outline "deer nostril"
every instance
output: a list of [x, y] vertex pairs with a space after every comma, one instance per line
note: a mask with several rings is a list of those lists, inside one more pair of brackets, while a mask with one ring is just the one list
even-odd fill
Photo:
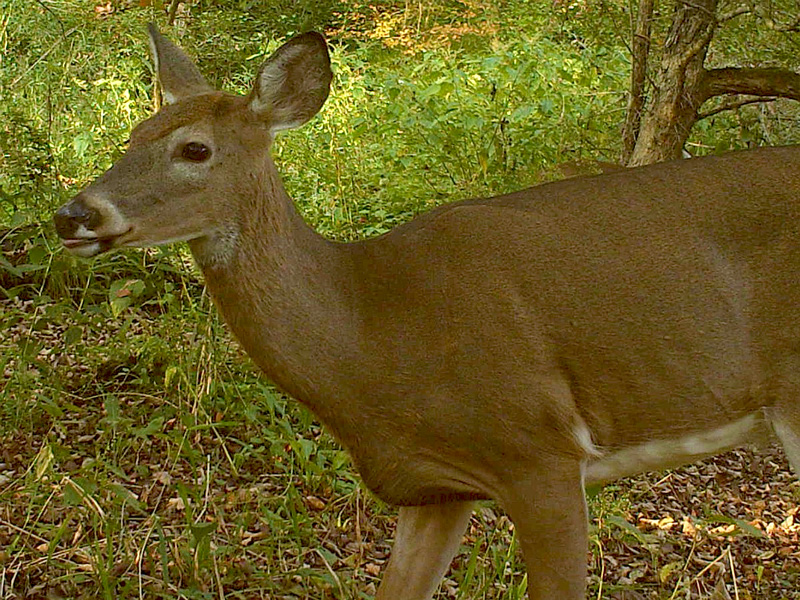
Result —
[[101, 216], [99, 212], [85, 204], [80, 195], [59, 209], [54, 216], [54, 221], [57, 233], [63, 238], [68, 238], [74, 236], [80, 226], [90, 231], [98, 226], [101, 220]]

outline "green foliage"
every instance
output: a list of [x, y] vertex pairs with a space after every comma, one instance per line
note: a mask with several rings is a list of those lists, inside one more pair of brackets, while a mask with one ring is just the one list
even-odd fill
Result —
[[607, 90], [621, 87], [625, 66], [623, 54], [602, 49], [594, 53], [561, 46], [544, 37], [505, 43], [499, 47], [461, 48], [433, 47], [418, 54], [410, 67], [398, 56], [371, 64], [366, 57], [375, 50], [367, 46], [334, 52], [336, 84], [326, 109], [311, 125], [280, 140], [275, 153], [294, 196], [311, 221], [331, 235], [352, 238], [377, 234], [443, 201], [509, 191], [543, 180], [556, 163], [586, 155], [612, 157], [616, 151], [617, 137], [609, 134], [622, 111], [622, 94]]

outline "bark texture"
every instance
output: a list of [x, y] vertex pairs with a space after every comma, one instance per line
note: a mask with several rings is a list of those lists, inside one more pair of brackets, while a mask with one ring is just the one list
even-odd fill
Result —
[[794, 72], [787, 69], [773, 68], [721, 68], [707, 71], [704, 82], [705, 88], [705, 99], [726, 94], [740, 94], [771, 97], [778, 96], [800, 101], [800, 74]]
[[[630, 98], [626, 122], [623, 128], [623, 163], [632, 166], [679, 158], [693, 126], [698, 119], [732, 108], [782, 97], [800, 101], [800, 74], [782, 68], [728, 68], [706, 69], [704, 65], [709, 47], [717, 28], [724, 22], [746, 13], [752, 13], [761, 18], [765, 27], [778, 27], [751, 6], [745, 5], [725, 15], [718, 15], [719, 0], [675, 0], [672, 23], [664, 44], [657, 72], [652, 77], [652, 89], [648, 99], [644, 91], [647, 83], [647, 60], [650, 49], [650, 25], [654, 0], [640, 0], [632, 47], [632, 73]], [[732, 95], [736, 100], [703, 114], [699, 113], [701, 107], [709, 98]], [[792, 21], [786, 29], [791, 31], [797, 24]]]
[[632, 66], [630, 95], [625, 124], [623, 128], [623, 151], [624, 163], [628, 160], [632, 154], [638, 135], [646, 98], [646, 88], [647, 66], [650, 47], [651, 26], [654, 4], [654, 0], [640, 0], [636, 21], [633, 31], [632, 50]]
[[704, 61], [716, 26], [717, 0], [695, 0], [691, 2], [677, 1], [671, 27], [664, 46], [660, 67], [656, 76], [650, 104], [642, 119], [639, 134], [628, 162], [629, 166], [642, 165], [671, 159], [680, 158], [683, 146], [696, 119], [697, 111], [704, 100], [703, 95], [705, 75]]

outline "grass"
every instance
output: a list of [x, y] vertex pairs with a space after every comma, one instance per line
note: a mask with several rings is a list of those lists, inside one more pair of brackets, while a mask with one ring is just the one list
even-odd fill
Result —
[[[145, 53], [144, 22], [165, 20], [157, 2], [66, 0], [0, 0], [0, 248], [0, 598], [369, 598], [389, 555], [394, 513], [364, 490], [346, 455], [307, 411], [264, 382], [219, 321], [184, 247], [122, 252], [84, 262], [62, 252], [49, 224], [51, 211], [106, 168], [123, 150], [130, 127], [152, 111], [152, 73]], [[171, 34], [194, 54], [213, 83], [243, 92], [261, 61], [289, 34], [312, 27], [326, 30], [331, 41], [337, 82], [324, 112], [303, 130], [281, 137], [274, 155], [306, 218], [328, 237], [351, 239], [375, 235], [442, 201], [506, 191], [553, 177], [564, 160], [612, 159], [617, 155], [628, 66], [617, 23], [627, 16], [616, 2], [590, 15], [544, 3], [461, 3], [255, 2], [195, 2]], [[649, 598], [691, 598], [741, 579], [740, 598], [798, 598], [797, 492], [781, 455], [739, 453], [702, 467], [611, 485], [592, 497], [591, 593], [608, 598], [633, 587]], [[525, 580], [512, 526], [500, 510], [487, 502], [476, 514], [438, 598], [522, 599]], [[699, 128], [700, 145], [749, 144], [762, 122], [746, 113]], [[737, 474], [738, 487], [721, 485]]]

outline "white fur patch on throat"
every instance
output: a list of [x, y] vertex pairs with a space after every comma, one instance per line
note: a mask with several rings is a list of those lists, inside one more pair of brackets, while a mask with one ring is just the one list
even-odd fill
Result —
[[211, 233], [202, 237], [190, 241], [190, 247], [194, 257], [201, 269], [210, 268], [219, 268], [226, 267], [236, 255], [238, 247], [239, 233], [237, 229], [231, 228]]

